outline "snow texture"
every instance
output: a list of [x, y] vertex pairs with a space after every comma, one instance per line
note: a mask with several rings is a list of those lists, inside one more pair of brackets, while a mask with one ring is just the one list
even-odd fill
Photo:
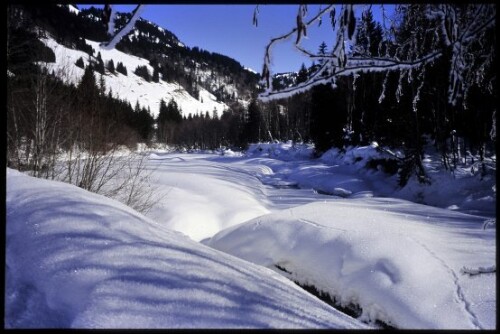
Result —
[[274, 272], [201, 245], [153, 221], [114, 201], [66, 184], [29, 177], [7, 168], [7, 221], [5, 315], [5, 328], [245, 328], [367, 328], [363, 324], [333, 309]]
[[[162, 191], [159, 201], [145, 217], [114, 201], [65, 184], [31, 178], [7, 168], [6, 323], [7, 328], [48, 327], [113, 328], [117, 327], [166, 328], [182, 327], [225, 328], [247, 327], [268, 328], [366, 328], [366, 323], [381, 321], [398, 328], [439, 329], [492, 329], [496, 327], [496, 229], [495, 218], [496, 190], [494, 172], [481, 177], [467, 168], [458, 168], [453, 177], [439, 168], [439, 154], [425, 156], [423, 163], [432, 181], [431, 186], [421, 186], [411, 180], [403, 190], [396, 187], [398, 177], [387, 174], [375, 162], [402, 154], [377, 145], [328, 151], [319, 159], [312, 159], [313, 146], [290, 143], [255, 143], [244, 153], [227, 150], [191, 153], [166, 150], [146, 151], [151, 179]], [[327, 293], [343, 306], [355, 305], [363, 311], [358, 319], [347, 317], [297, 287], [291, 280]], [[495, 166], [495, 156], [485, 159], [488, 166]]]
[[[464, 264], [485, 265], [495, 262], [495, 233], [480, 230], [481, 218], [393, 199], [364, 198], [360, 199], [338, 200], [334, 203], [313, 203], [258, 218], [246, 223], [221, 232], [205, 243], [211, 246], [268, 268], [283, 268], [290, 273], [290, 278], [302, 284], [313, 285], [319, 290], [330, 294], [344, 306], [351, 304], [359, 305], [363, 311], [361, 319], [382, 321], [398, 328], [427, 329], [454, 329], [491, 328], [495, 320], [495, 275], [481, 277], [473, 284], [489, 286], [487, 298], [478, 300], [469, 278], [460, 276], [460, 269]], [[489, 309], [477, 308], [478, 303], [490, 303]]]

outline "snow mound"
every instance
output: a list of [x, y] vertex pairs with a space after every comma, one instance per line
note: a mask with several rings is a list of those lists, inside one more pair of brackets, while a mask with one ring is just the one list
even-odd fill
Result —
[[314, 144], [295, 143], [290, 141], [284, 143], [280, 142], [274, 143], [262, 143], [250, 144], [247, 150], [246, 155], [249, 157], [267, 157], [287, 161], [299, 160], [308, 159], [312, 157], [314, 150]]
[[399, 328], [426, 329], [450, 329], [495, 328], [495, 274], [477, 276], [474, 281], [459, 273], [464, 266], [477, 267], [487, 267], [495, 262], [495, 231], [482, 229], [483, 218], [412, 203], [402, 200], [374, 198], [351, 199], [322, 203], [317, 202], [256, 218], [246, 223], [222, 231], [204, 243], [217, 249], [275, 270], [302, 285], [314, 286], [317, 290], [328, 293], [342, 306], [356, 305], [362, 308], [361, 320], [370, 321], [378, 320]]
[[145, 217], [117, 202], [66, 184], [32, 178], [7, 168], [7, 196], [5, 326], [9, 328], [238, 328], [366, 328], [363, 324], [336, 311], [274, 272], [204, 246]]

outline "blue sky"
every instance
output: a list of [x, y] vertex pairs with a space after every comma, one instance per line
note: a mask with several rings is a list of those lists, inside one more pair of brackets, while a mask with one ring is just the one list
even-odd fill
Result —
[[[259, 5], [258, 27], [252, 24], [253, 15], [256, 5], [231, 4], [225, 5], [164, 5], [154, 4], [145, 6], [141, 16], [145, 19], [151, 21], [172, 32], [186, 45], [190, 47], [197, 46], [208, 51], [223, 54], [235, 59], [243, 65], [260, 73], [262, 68], [265, 47], [272, 37], [276, 37], [288, 32], [294, 27], [297, 13], [298, 5]], [[310, 65], [311, 61], [301, 55], [293, 47], [294, 37], [274, 48], [272, 63], [274, 73], [297, 71], [302, 63]], [[314, 52], [323, 40], [331, 48], [334, 37], [328, 14], [319, 28], [317, 23], [308, 30], [308, 37], [301, 44]], [[135, 5], [114, 5], [117, 11], [129, 12], [134, 9]], [[308, 5], [308, 17], [315, 15], [319, 9], [320, 5]], [[373, 6], [375, 16], [378, 11], [378, 5]], [[81, 8], [88, 7], [84, 5], [77, 5]]]

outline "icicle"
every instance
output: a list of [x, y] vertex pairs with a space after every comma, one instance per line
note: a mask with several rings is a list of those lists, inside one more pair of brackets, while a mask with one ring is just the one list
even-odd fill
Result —
[[353, 73], [353, 81], [352, 85], [353, 91], [356, 91], [356, 88], [357, 78], [361, 76], [360, 75], [356, 73]]
[[421, 80], [419, 87], [418, 85], [417, 91], [414, 97], [412, 104], [413, 108], [413, 112], [416, 113], [417, 111], [417, 105], [420, 98], [420, 93], [425, 81], [425, 66], [422, 70], [422, 71], [419, 76], [420, 82]]
[[406, 72], [405, 70], [401, 70], [398, 82], [398, 86], [395, 94], [397, 102], [399, 103], [400, 102], [400, 98], [403, 94], [402, 82]]
[[389, 73], [390, 72], [386, 72], [386, 74], [383, 82], [381, 95], [379, 97], [378, 102], [380, 105], [385, 98], [385, 93], [388, 79]]

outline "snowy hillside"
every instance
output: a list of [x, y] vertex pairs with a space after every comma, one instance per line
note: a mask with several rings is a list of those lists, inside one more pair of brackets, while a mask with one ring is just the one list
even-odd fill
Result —
[[[227, 109], [227, 105], [217, 101], [214, 95], [200, 87], [200, 100], [193, 98], [181, 85], [174, 83], [168, 83], [162, 80], [158, 83], [147, 81], [133, 73], [137, 66], [146, 66], [151, 74], [153, 70], [148, 60], [123, 53], [115, 49], [107, 50], [100, 47], [98, 42], [87, 40], [85, 42], [93, 47], [95, 56], [100, 52], [105, 65], [110, 59], [116, 64], [121, 61], [127, 69], [127, 76], [117, 72], [113, 74], [108, 72], [103, 76], [107, 91], [111, 90], [114, 96], [130, 102], [133, 107], [138, 100], [141, 107], [149, 107], [153, 115], [157, 117], [161, 98], [167, 102], [173, 98], [182, 110], [182, 114], [186, 116], [190, 113], [197, 114], [209, 112], [211, 116], [215, 108], [220, 116], [223, 111]], [[54, 71], [63, 81], [77, 84], [85, 71], [74, 64], [81, 56], [86, 67], [89, 63], [89, 55], [85, 52], [68, 48], [58, 43], [52, 38], [41, 39], [45, 44], [53, 50], [56, 56], [56, 63], [47, 63], [46, 65], [50, 71]]]

